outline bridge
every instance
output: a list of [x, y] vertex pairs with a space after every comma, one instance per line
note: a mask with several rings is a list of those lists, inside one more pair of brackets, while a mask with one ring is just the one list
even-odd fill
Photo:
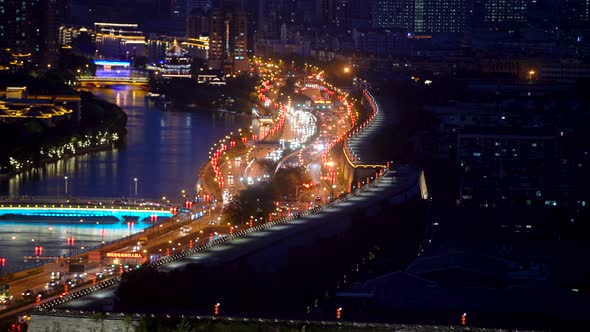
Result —
[[78, 83], [82, 86], [97, 86], [99, 87], [109, 85], [115, 85], [122, 84], [126, 85], [145, 86], [149, 85], [149, 78], [141, 76], [78, 76], [77, 79]]
[[0, 203], [0, 220], [21, 221], [67, 221], [79, 223], [112, 222], [117, 222], [132, 218], [140, 221], [170, 217], [172, 214], [168, 209], [160, 207], [132, 205], [100, 204], [37, 203]]

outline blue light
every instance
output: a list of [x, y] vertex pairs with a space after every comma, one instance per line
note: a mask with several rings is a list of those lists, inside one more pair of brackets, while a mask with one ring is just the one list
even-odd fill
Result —
[[126, 66], [124, 67], [130, 66], [130, 62], [126, 61], [121, 61], [101, 60], [94, 60], [94, 64], [100, 66]]
[[55, 208], [49, 207], [45, 208], [7, 207], [0, 207], [0, 216], [6, 215], [29, 216], [59, 217], [80, 218], [98, 218], [112, 216], [122, 221], [125, 220], [125, 216], [136, 216], [141, 221], [149, 219], [151, 215], [156, 215], [159, 217], [171, 217], [172, 215], [168, 210], [152, 210], [136, 209], [122, 207], [111, 209], [105, 206], [99, 208]]

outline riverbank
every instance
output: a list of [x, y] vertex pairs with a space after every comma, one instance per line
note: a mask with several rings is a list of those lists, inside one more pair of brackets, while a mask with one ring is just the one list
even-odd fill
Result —
[[7, 173], [0, 174], [0, 179], [9, 179], [17, 175], [22, 174], [35, 169], [43, 167], [56, 162], [65, 160], [71, 158], [82, 156], [88, 154], [97, 152], [108, 151], [116, 148], [116, 142], [119, 140], [103, 144], [105, 145], [94, 146], [83, 148], [77, 149], [75, 153], [65, 155], [59, 158], [49, 158], [42, 160], [40, 160], [34, 164], [24, 165], [20, 168]]
[[126, 134], [127, 115], [119, 106], [99, 98], [88, 92], [80, 92], [80, 118], [59, 118], [50, 123], [31, 119], [14, 120], [7, 122], [0, 123], [0, 140], [5, 143], [0, 154], [0, 170], [4, 178], [9, 178], [20, 173], [61, 160], [94, 152], [112, 149], [124, 141]]

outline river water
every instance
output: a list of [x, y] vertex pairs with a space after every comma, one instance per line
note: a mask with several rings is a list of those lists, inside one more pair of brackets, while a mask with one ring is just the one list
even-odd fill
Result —
[[[96, 95], [121, 106], [128, 115], [128, 133], [125, 148], [117, 149], [69, 158], [0, 181], [0, 196], [34, 195], [39, 196], [65, 196], [67, 175], [67, 195], [77, 197], [134, 197], [137, 182], [137, 197], [158, 199], [164, 196], [174, 199], [180, 198], [182, 189], [189, 194], [195, 193], [199, 169], [207, 160], [210, 147], [229, 132], [250, 125], [250, 118], [229, 113], [204, 111], [189, 108], [165, 112], [145, 98], [147, 92], [136, 87], [119, 86], [106, 89], [98, 88], [88, 90]], [[7, 257], [7, 268], [23, 264], [22, 256], [33, 255], [35, 246], [44, 246], [43, 256], [55, 256], [67, 254], [71, 248], [66, 242], [70, 234], [77, 236], [76, 245], [77, 249], [99, 244], [103, 240], [108, 241], [142, 230], [142, 225], [129, 230], [126, 223], [109, 225], [107, 231], [102, 232], [104, 225], [64, 225], [0, 221], [0, 257]]]

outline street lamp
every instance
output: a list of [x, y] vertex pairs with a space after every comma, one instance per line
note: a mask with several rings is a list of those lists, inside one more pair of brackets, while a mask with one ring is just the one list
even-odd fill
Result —
[[134, 189], [135, 197], [137, 197], [138, 193], [138, 178], [134, 178]]
[[534, 80], [536, 73], [536, 71], [531, 69], [528, 73], [529, 77], [529, 80]]
[[68, 176], [64, 176], [65, 186], [65, 195], [69, 194], [68, 193]]

